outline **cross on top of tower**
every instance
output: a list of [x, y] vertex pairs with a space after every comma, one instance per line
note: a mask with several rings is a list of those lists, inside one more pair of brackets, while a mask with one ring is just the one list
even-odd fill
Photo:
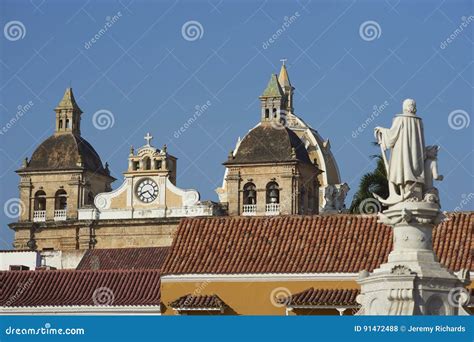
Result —
[[279, 60], [281, 61], [284, 66], [286, 64], [284, 63], [288, 60], [285, 58]]
[[153, 136], [148, 132], [144, 138], [147, 142], [147, 146], [151, 146], [150, 143], [150, 142], [153, 138]]

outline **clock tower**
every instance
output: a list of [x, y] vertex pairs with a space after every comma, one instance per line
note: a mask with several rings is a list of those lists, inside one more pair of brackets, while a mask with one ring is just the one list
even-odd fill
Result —
[[146, 144], [136, 150], [132, 145], [128, 158], [128, 167], [124, 175], [125, 179], [122, 185], [113, 191], [99, 194], [94, 199], [95, 208], [80, 210], [80, 219], [108, 220], [113, 219], [139, 219], [168, 217], [201, 216], [213, 215], [213, 206], [208, 203], [201, 203], [199, 193], [195, 190], [186, 190], [176, 187], [176, 180], [177, 158], [168, 153], [166, 145], [159, 149], [152, 146], [151, 142], [153, 138], [148, 132], [144, 137]]
[[151, 145], [152, 136], [148, 132], [144, 138], [147, 143], [136, 151], [131, 147], [129, 156], [128, 169], [124, 174], [125, 178], [130, 180], [133, 190], [131, 196], [133, 207], [161, 206], [165, 204], [165, 194], [160, 184], [164, 184], [168, 179], [174, 186], [176, 182], [176, 164], [177, 158], [167, 153], [167, 149], [166, 145], [160, 150]]

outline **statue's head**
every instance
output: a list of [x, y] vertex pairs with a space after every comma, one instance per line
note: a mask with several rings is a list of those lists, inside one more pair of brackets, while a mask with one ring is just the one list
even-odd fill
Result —
[[406, 114], [412, 114], [412, 115], [416, 114], [417, 109], [416, 108], [416, 104], [415, 100], [411, 99], [405, 99], [403, 102], [403, 113]]
[[440, 148], [438, 145], [435, 145], [431, 146], [426, 146], [425, 149], [425, 155], [426, 159], [437, 159], [438, 153], [438, 152]]

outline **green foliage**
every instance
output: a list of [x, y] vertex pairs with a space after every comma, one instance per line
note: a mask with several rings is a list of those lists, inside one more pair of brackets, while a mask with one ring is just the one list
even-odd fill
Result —
[[369, 198], [375, 198], [371, 193], [375, 193], [383, 198], [387, 198], [389, 194], [387, 176], [385, 167], [383, 159], [381, 155], [375, 155], [370, 157], [377, 159], [377, 162], [375, 170], [364, 175], [362, 177], [360, 182], [358, 191], [354, 194], [353, 200], [350, 207], [350, 212], [356, 214], [360, 213], [359, 211], [359, 207], [362, 201]]

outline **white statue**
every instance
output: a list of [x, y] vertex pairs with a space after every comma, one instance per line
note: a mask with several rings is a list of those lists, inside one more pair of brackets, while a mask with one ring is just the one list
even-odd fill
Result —
[[324, 205], [322, 211], [329, 212], [333, 211], [342, 212], [346, 210], [345, 201], [347, 194], [350, 189], [346, 182], [342, 184], [331, 184], [327, 185], [324, 191]]
[[[425, 181], [425, 151], [424, 134], [422, 120], [416, 114], [416, 104], [414, 100], [410, 99], [406, 99], [403, 103], [403, 114], [399, 114], [395, 117], [391, 128], [375, 127], [375, 136], [382, 149], [382, 153], [387, 171], [387, 176], [389, 183], [389, 198], [385, 199], [378, 198], [384, 205], [392, 205], [405, 200], [410, 197], [414, 197], [421, 200], [423, 188]], [[386, 149], [391, 149], [390, 161], [388, 163], [385, 153]]]
[[[408, 99], [403, 102], [403, 114], [396, 116], [390, 129], [377, 127], [374, 132], [381, 147], [389, 183], [389, 198], [379, 200], [389, 207], [378, 214], [378, 222], [391, 226], [393, 230], [393, 242], [392, 249], [386, 261], [370, 273], [366, 271], [361, 272], [358, 281], [361, 287], [361, 293], [356, 299], [362, 305], [358, 314], [373, 315], [465, 315], [469, 313], [462, 307], [469, 302], [468, 292], [465, 288], [470, 282], [466, 275], [457, 276], [440, 264], [433, 248], [433, 229], [440, 223], [444, 216], [440, 209], [438, 190], [433, 186], [434, 180], [444, 179], [438, 172], [437, 161], [438, 146], [429, 146], [425, 147], [422, 122], [416, 115], [415, 101]], [[388, 163], [385, 154], [386, 149], [391, 149], [390, 162]], [[458, 293], [466, 294], [464, 299]], [[456, 296], [456, 303], [452, 300]]]
[[345, 203], [345, 199], [350, 189], [347, 183], [342, 183], [344, 184], [339, 184], [337, 187], [337, 192], [335, 200], [335, 209], [339, 212], [343, 212], [346, 208]]
[[327, 185], [324, 191], [324, 198], [325, 202], [324, 209], [327, 210], [335, 210], [335, 203], [334, 203], [337, 190], [335, 186], [331, 184], [329, 185]]
[[439, 174], [438, 169], [437, 157], [439, 146], [434, 145], [432, 146], [427, 146], [425, 149], [425, 154], [424, 171], [425, 175], [424, 194], [424, 200], [428, 202], [439, 203], [439, 196], [437, 188], [434, 187], [434, 180], [443, 181], [443, 176]]

